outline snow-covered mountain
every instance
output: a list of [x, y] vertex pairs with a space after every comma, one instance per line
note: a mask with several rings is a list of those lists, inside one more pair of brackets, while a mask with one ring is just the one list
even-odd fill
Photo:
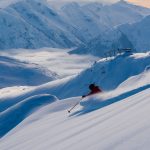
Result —
[[90, 41], [94, 39], [101, 34], [117, 25], [134, 22], [141, 20], [146, 15], [150, 14], [150, 10], [149, 9], [133, 5], [122, 1], [111, 5], [103, 5], [95, 2], [86, 4], [82, 4], [74, 2], [65, 4], [57, 8], [46, 2], [41, 0], [21, 0], [14, 2], [8, 6], [0, 9], [0, 49], [21, 48], [28, 48], [51, 47], [57, 47], [66, 48], [82, 45], [86, 45]]
[[113, 49], [124, 48], [132, 48], [132, 49], [137, 51], [138, 52], [144, 52], [149, 51], [150, 47], [150, 41], [149, 43], [150, 35], [150, 16], [146, 16], [141, 20], [137, 22], [128, 24], [121, 25], [116, 28], [109, 30], [96, 38], [88, 43], [88, 44], [75, 49], [70, 52], [70, 53], [83, 54], [92, 54], [98, 56], [104, 57], [104, 53]]
[[[150, 9], [133, 5], [122, 0], [114, 4], [106, 5], [94, 2], [88, 3], [84, 3], [68, 2], [56, 7], [45, 0], [3, 0], [0, 4], [4, 3], [0, 10], [0, 51], [0, 71], [0, 150], [83, 150], [81, 149], [90, 150], [149, 150], [150, 145], [149, 141], [150, 135], [150, 121], [149, 117], [150, 109], [150, 58], [149, 43], [150, 33], [149, 29], [150, 21]], [[93, 55], [97, 55], [102, 57], [105, 52], [112, 49], [126, 48], [129, 47], [141, 52], [129, 51], [125, 51], [106, 58], [94, 57]], [[94, 92], [89, 89], [89, 85], [93, 83], [101, 89], [100, 93], [89, 95]], [[94, 54], [92, 55], [72, 55], [69, 53], [88, 54]], [[58, 48], [44, 48], [47, 47], [60, 47]], [[28, 48], [28, 50], [20, 48], [21, 47]]]
[[[33, 87], [26, 91], [18, 93], [12, 97], [6, 97], [0, 100], [0, 106], [1, 110], [0, 117], [0, 135], [1, 137], [0, 146], [2, 150], [8, 149], [17, 150], [23, 149], [27, 150], [30, 149], [37, 150], [50, 149], [54, 150], [58, 149], [65, 150], [79, 150], [82, 148], [91, 150], [100, 148], [108, 150], [113, 149], [117, 150], [124, 149], [132, 150], [135, 147], [140, 147], [140, 149], [147, 150], [149, 147], [149, 129], [150, 121], [148, 116], [150, 108], [149, 102], [150, 90], [150, 53], [138, 53], [130, 55], [121, 55], [111, 60], [102, 59], [77, 76], [67, 78], [51, 82], [37, 87]], [[75, 108], [71, 114], [67, 116], [67, 110], [81, 100], [81, 95], [88, 92], [88, 84], [94, 82], [106, 90], [102, 93], [86, 98], [81, 101], [79, 106]]]
[[42, 2], [34, 0], [22, 0], [5, 8], [0, 10], [1, 15], [1, 30], [0, 45], [1, 49], [5, 49], [22, 47], [27, 48], [49, 47], [70, 47], [74, 46], [74, 43], [79, 43], [77, 39], [72, 35], [63, 27], [64, 23], [59, 15], [52, 9]]
[[117, 57], [112, 60], [108, 60], [104, 59], [96, 63], [95, 63], [89, 68], [77, 75], [65, 78], [53, 81], [38, 87], [34, 87], [29, 93], [29, 91], [25, 92], [27, 94], [19, 94], [19, 96], [15, 96], [12, 98], [8, 98], [8, 100], [4, 99], [6, 98], [1, 97], [0, 112], [5, 110], [9, 107], [29, 97], [40, 94], [44, 94], [45, 93], [55, 95], [60, 99], [65, 99], [70, 97], [74, 97], [83, 95], [88, 92], [88, 88], [89, 84], [94, 83], [98, 85], [105, 91], [113, 90], [117, 88], [119, 85], [130, 77], [137, 75], [143, 72], [150, 64], [150, 54], [148, 53], [136, 53], [138, 54], [129, 55], [129, 56], [125, 54]]
[[21, 62], [17, 60], [8, 57], [2, 56], [0, 56], [0, 70], [1, 68], [0, 75], [0, 88], [8, 87], [13, 86], [29, 85], [31, 86], [40, 85], [53, 80], [57, 79], [57, 77], [58, 77], [56, 73], [52, 72], [49, 71], [44, 68], [40, 67], [39, 65], [26, 63], [27, 62]]
[[80, 46], [80, 47], [74, 49], [69, 52], [71, 54], [90, 54], [101, 57], [104, 57], [106, 52], [113, 50], [115, 50], [125, 48], [130, 48], [134, 49], [134, 45], [132, 43], [128, 38], [126, 34], [117, 29], [111, 29], [95, 38], [96, 39], [91, 40], [88, 44]]
[[149, 43], [150, 35], [150, 15], [146, 17], [142, 20], [133, 24], [126, 24], [119, 27], [119, 31], [120, 29], [128, 38], [131, 42], [134, 47], [138, 52], [142, 51], [144, 52], [145, 50], [145, 52], [150, 50], [150, 41]]

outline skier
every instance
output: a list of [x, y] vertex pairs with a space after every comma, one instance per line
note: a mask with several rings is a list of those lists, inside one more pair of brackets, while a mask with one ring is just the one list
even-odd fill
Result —
[[102, 91], [99, 87], [94, 84], [90, 84], [89, 87], [90, 91], [91, 92], [86, 95], [83, 95], [82, 98], [86, 98], [84, 97], [95, 94], [102, 92]]
[[83, 95], [81, 100], [75, 104], [72, 108], [68, 110], [68, 114], [69, 113], [79, 104], [82, 99], [88, 96], [102, 92], [102, 91], [99, 87], [94, 84], [91, 84], [89, 85], [90, 93], [86, 94], [88, 95]]

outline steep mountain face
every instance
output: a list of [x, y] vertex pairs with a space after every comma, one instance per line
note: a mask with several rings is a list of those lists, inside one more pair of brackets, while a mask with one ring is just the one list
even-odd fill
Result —
[[125, 34], [134, 46], [136, 50], [140, 52], [141, 51], [149, 51], [150, 49], [150, 41], [149, 43], [150, 35], [150, 16], [145, 17], [143, 20], [142, 20], [136, 23], [132, 24], [128, 24], [120, 26], [119, 29], [120, 30]]
[[93, 13], [88, 11], [84, 8], [86, 6], [81, 6], [80, 4], [73, 2], [75, 3], [71, 3], [67, 4], [61, 8], [61, 13], [67, 21], [68, 22], [73, 26], [75, 30], [75, 34], [79, 39], [85, 43], [86, 43], [99, 35], [100, 33], [105, 31], [108, 30], [108, 26], [103, 23], [98, 21], [98, 18], [94, 18], [93, 15]]
[[110, 30], [102, 34], [93, 40], [88, 43], [87, 45], [83, 46], [80, 47], [73, 50], [68, 53], [73, 54], [90, 54], [101, 57], [104, 57], [104, 54], [108, 51], [115, 49], [115, 50], [119, 48], [119, 49], [126, 48], [130, 48], [134, 49], [134, 47], [132, 43], [125, 34], [124, 34], [118, 30]]
[[72, 53], [81, 54], [90, 54], [103, 57], [105, 52], [106, 52], [112, 49], [125, 48], [129, 48], [129, 47], [139, 52], [145, 52], [150, 50], [150, 41], [149, 43], [150, 35], [150, 16], [146, 16], [141, 20], [137, 22], [130, 24], [126, 24], [118, 26], [116, 29], [109, 30], [109, 31], [89, 42], [86, 46], [82, 46], [70, 52], [72, 55]]
[[150, 14], [150, 10], [148, 9], [136, 6], [123, 2], [119, 2], [112, 5], [103, 5], [99, 3], [95, 3], [81, 4], [73, 2], [65, 4], [56, 9], [56, 8], [44, 1], [40, 0], [18, 0], [18, 1], [0, 10], [0, 49], [21, 48], [28, 48], [51, 47], [68, 48], [76, 46], [85, 45], [97, 37], [101, 34], [102, 35], [111, 28], [117, 25], [128, 23], [135, 22], [143, 18], [143, 16]]
[[19, 48], [17, 47], [29, 48], [50, 47], [70, 47], [74, 46], [74, 43], [78, 43], [80, 42], [63, 27], [64, 22], [62, 21], [57, 13], [43, 3], [35, 0], [30, 1], [28, 0], [24, 0], [26, 1], [21, 1], [17, 3], [13, 4], [8, 7], [4, 9], [0, 10], [1, 31], [0, 40], [0, 49]]
[[70, 3], [63, 6], [60, 11], [67, 20], [76, 30], [76, 34], [79, 33], [79, 38], [82, 37], [81, 41], [82, 40], [83, 40], [87, 42], [91, 41], [100, 35], [102, 35], [107, 31], [111, 29], [116, 26], [127, 23], [132, 23], [142, 19], [146, 15], [150, 14], [150, 9], [142, 8], [144, 7], [135, 6], [126, 2], [122, 1], [121, 1], [111, 5], [103, 5], [99, 3], [90, 3], [83, 5], [73, 2], [75, 3]]
[[129, 22], [134, 22], [140, 19], [145, 13], [146, 10], [147, 13], [147, 9], [144, 11], [145, 7], [141, 13], [133, 9], [134, 5], [129, 4], [126, 2], [121, 1], [111, 5], [102, 5], [98, 3], [90, 3], [86, 5], [85, 5], [83, 10], [85, 10], [90, 13], [91, 13], [93, 18], [94, 18], [99, 22], [103, 23], [108, 26], [110, 27], [122, 24]]

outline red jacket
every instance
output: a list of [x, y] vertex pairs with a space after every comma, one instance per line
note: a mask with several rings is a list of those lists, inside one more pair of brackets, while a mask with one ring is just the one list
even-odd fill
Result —
[[96, 94], [102, 92], [102, 90], [97, 86], [96, 86], [92, 88], [90, 93], [87, 95], [91, 95]]
[[82, 96], [82, 98], [83, 98], [90, 95], [96, 94], [102, 92], [102, 90], [97, 86], [95, 86], [90, 89], [91, 90], [89, 94]]

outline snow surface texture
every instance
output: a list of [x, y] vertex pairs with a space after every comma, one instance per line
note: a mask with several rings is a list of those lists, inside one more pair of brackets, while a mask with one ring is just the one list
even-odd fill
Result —
[[0, 48], [1, 50], [13, 48], [32, 48], [51, 47], [64, 48], [77, 47], [81, 45], [85, 45], [100, 35], [103, 35], [107, 30], [119, 25], [127, 23], [132, 23], [141, 20], [145, 16], [150, 14], [150, 9], [137, 6], [123, 2], [119, 2], [111, 5], [103, 5], [99, 3], [92, 3], [81, 5], [78, 3], [69, 3], [65, 4], [58, 9], [55, 8], [42, 0], [19, 0], [12, 2], [11, 0], [7, 7], [0, 9]]
[[15, 105], [11, 107], [7, 110], [1, 113], [0, 117], [0, 121], [4, 123], [0, 124], [0, 137], [7, 133], [10, 130], [14, 127], [31, 114], [39, 108], [43, 107], [43, 106], [51, 103], [57, 100], [58, 99], [54, 96], [47, 94], [42, 94], [44, 95], [39, 95], [27, 98], [28, 99], [23, 100]]
[[146, 67], [150, 65], [150, 54], [148, 53], [138, 53], [131, 55], [127, 55], [125, 54], [109, 60], [104, 59], [94, 64], [89, 68], [82, 72], [80, 74], [50, 82], [46, 84], [36, 87], [31, 88], [30, 91], [26, 90], [21, 93], [17, 93], [19, 95], [11, 97], [9, 94], [7, 97], [1, 97], [0, 112], [4, 111], [5, 110], [11, 106], [29, 97], [40, 94], [44, 94], [44, 93], [56, 95], [59, 99], [62, 99], [84, 95], [89, 92], [88, 88], [89, 84], [94, 83], [98, 85], [103, 89], [101, 90], [108, 91], [113, 90], [119, 86], [119, 85], [130, 77], [137, 75], [141, 73], [145, 70]]
[[[149, 46], [149, 18], [150, 10], [145, 8], [139, 7], [129, 4], [122, 0], [112, 5], [102, 5], [98, 3], [91, 3], [82, 5], [78, 3], [68, 3], [58, 8], [49, 5], [43, 0], [19, 0], [15, 1], [7, 0], [0, 12], [0, 28], [1, 32], [0, 39], [0, 48], [6, 51], [1, 51], [0, 62], [0, 73], [1, 85], [6, 88], [0, 89], [0, 150], [79, 150], [83, 149], [90, 150], [134, 150], [149, 150], [150, 145], [149, 141], [150, 135], [150, 121], [149, 117], [150, 109], [150, 53], [148, 50]], [[70, 55], [66, 49], [54, 49], [44, 48], [37, 50], [27, 50], [23, 49], [13, 50], [5, 50], [11, 48], [17, 48], [21, 47], [28, 48], [36, 48], [45, 46], [66, 48], [80, 45], [84, 49], [75, 52], [82, 53], [89, 53], [101, 56], [104, 51], [112, 48], [131, 47], [140, 51], [148, 51], [141, 53], [126, 53], [115, 56], [117, 57], [104, 58], [99, 60], [95, 57], [89, 55], [85, 56]], [[103, 92], [96, 95], [90, 96], [82, 99], [81, 96], [89, 93], [88, 85], [94, 83], [99, 86]], [[79, 104], [68, 115], [68, 111], [77, 103]], [[142, 31], [140, 27], [144, 27]], [[134, 28], [135, 30], [131, 33]], [[90, 49], [91, 45], [92, 51]]]
[[[145, 69], [150, 63], [150, 57], [149, 53], [142, 53], [140, 54], [136, 53], [138, 54], [129, 55], [129, 56], [124, 54], [124, 55], [119, 56], [116, 58], [108, 60], [104, 59], [96, 63], [95, 63], [89, 68], [82, 72], [78, 75], [65, 78], [48, 83], [30, 91], [27, 95], [25, 94], [21, 94], [19, 98], [18, 97], [14, 97], [15, 102], [16, 101], [20, 101], [23, 97], [23, 99], [33, 95], [35, 94], [48, 92], [49, 93], [55, 95], [60, 99], [62, 99], [76, 96], [80, 96], [85, 94], [89, 92], [88, 89], [89, 84], [94, 83], [98, 85], [105, 91], [112, 90], [116, 88], [124, 81], [130, 77], [142, 73]], [[1, 102], [1, 108], [4, 109], [4, 108]], [[7, 102], [8, 98], [7, 100], [3, 101], [3, 103]], [[6, 98], [1, 98], [4, 99]]]
[[119, 101], [137, 93], [145, 90], [146, 89], [150, 88], [150, 70], [145, 70], [144, 72], [135, 76], [131, 77], [126, 80], [121, 84], [114, 90], [109, 92], [105, 92], [101, 94], [94, 95], [84, 99], [81, 103], [82, 106], [84, 107], [83, 110], [85, 112], [92, 110], [98, 109], [106, 106]]
[[[150, 131], [149, 129], [150, 121], [148, 115], [149, 115], [150, 105], [149, 99], [150, 93], [150, 83], [149, 76], [150, 74], [149, 69], [146, 69], [144, 73], [140, 74], [137, 76], [133, 77], [126, 81], [119, 87], [115, 91], [111, 91], [111, 94], [109, 93], [100, 94], [91, 98], [86, 99], [81, 102], [82, 106], [78, 106], [77, 111], [68, 116], [66, 109], [71, 107], [75, 102], [79, 101], [79, 97], [67, 99], [59, 101], [54, 102], [44, 107], [32, 114], [27, 118], [18, 126], [1, 139], [0, 144], [2, 150], [7, 149], [17, 150], [22, 149], [27, 150], [32, 149], [41, 150], [45, 149], [60, 150], [81, 150], [79, 149], [95, 150], [99, 149], [106, 150], [127, 150], [125, 149], [131, 150], [136, 149], [141, 150], [145, 150], [149, 149], [149, 135]], [[120, 94], [125, 91], [129, 92], [125, 96]], [[135, 83], [136, 80], [137, 84], [134, 84], [134, 88], [131, 88], [130, 84]], [[97, 110], [93, 111], [93, 106], [97, 105]], [[139, 78], [141, 80], [137, 80]], [[129, 84], [125, 84], [128, 82]]]
[[[130, 150], [137, 149], [147, 150], [150, 146], [148, 141], [150, 131], [149, 129], [150, 121], [148, 116], [150, 108], [149, 98], [150, 94], [150, 54], [148, 51], [147, 53], [123, 54], [113, 58], [105, 59], [101, 59], [79, 74], [77, 75], [69, 76], [65, 78], [52, 81], [43, 85], [32, 87], [8, 87], [0, 90], [0, 134], [1, 138], [0, 143], [0, 149], [3, 150], [9, 149], [16, 150], [22, 149], [27, 150], [31, 149], [36, 150], [50, 149], [55, 150], [78, 150], [82, 149], [95, 150], [99, 149], [106, 150], [114, 149], [115, 150], [126, 149]], [[88, 93], [88, 85], [94, 82], [101, 87], [104, 92], [81, 100], [81, 95]], [[15, 51], [11, 53], [17, 54], [15, 58], [23, 59], [28, 62], [29, 58], [28, 57], [34, 54], [35, 57], [39, 57], [39, 52], [29, 54], [28, 52], [19, 53]], [[69, 115], [67, 111], [78, 102], [80, 103]], [[47, 66], [47, 61], [43, 61], [43, 65]], [[60, 58], [55, 52], [54, 56]], [[5, 56], [6, 60], [12, 60]], [[18, 65], [18, 60], [14, 62]], [[34, 57], [31, 61], [34, 63]]]

